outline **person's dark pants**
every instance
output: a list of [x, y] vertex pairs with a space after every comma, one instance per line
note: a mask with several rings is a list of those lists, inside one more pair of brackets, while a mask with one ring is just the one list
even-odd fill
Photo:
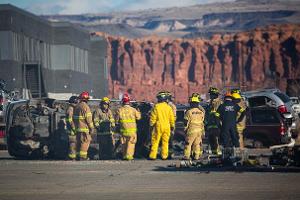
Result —
[[174, 153], [173, 146], [174, 131], [172, 132], [171, 133], [169, 141], [169, 155], [172, 159]]
[[99, 146], [99, 159], [103, 160], [108, 159], [112, 159], [114, 158], [114, 154], [115, 142], [113, 136], [114, 135], [108, 134], [106, 135], [97, 135], [97, 138]]
[[222, 134], [223, 143], [224, 147], [239, 147], [239, 138], [236, 126], [231, 126], [233, 127], [222, 127], [221, 136]]
[[207, 130], [208, 132], [208, 138], [210, 146], [212, 151], [215, 152], [218, 150], [220, 142], [220, 129], [218, 128], [211, 128]]

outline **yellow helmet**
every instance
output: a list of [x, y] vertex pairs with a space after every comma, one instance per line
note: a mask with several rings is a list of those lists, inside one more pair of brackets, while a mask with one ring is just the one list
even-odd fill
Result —
[[209, 93], [210, 94], [214, 94], [219, 95], [219, 90], [218, 89], [214, 87], [210, 87], [209, 90], [208, 94]]
[[235, 93], [241, 94], [241, 90], [238, 88], [234, 88], [236, 89], [232, 89], [231, 92], [232, 94]]
[[242, 98], [240, 94], [238, 93], [232, 93], [232, 97], [235, 99], [241, 99]]
[[196, 96], [192, 96], [191, 98], [190, 96], [190, 102], [195, 103], [200, 103], [200, 98]]
[[105, 103], [109, 104], [110, 103], [110, 99], [108, 97], [104, 97], [101, 99], [101, 103]]

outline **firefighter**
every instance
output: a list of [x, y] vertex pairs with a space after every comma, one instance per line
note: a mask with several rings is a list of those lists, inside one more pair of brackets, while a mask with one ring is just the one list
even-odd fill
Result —
[[137, 141], [137, 120], [141, 120], [141, 113], [137, 110], [134, 108], [130, 106], [130, 98], [128, 94], [124, 94], [122, 100], [122, 106], [117, 110], [116, 121], [118, 124], [119, 122], [120, 129], [123, 159], [126, 160], [130, 160], [134, 159], [135, 145]]
[[[246, 117], [244, 116], [238, 124], [237, 122], [237, 131], [239, 136], [239, 140], [240, 148], [243, 149], [244, 147], [244, 141], [243, 143], [244, 136], [243, 138], [244, 131], [246, 127]], [[236, 103], [244, 110], [248, 109], [247, 108], [246, 102], [242, 99], [241, 95], [236, 91], [232, 93], [232, 97], [233, 97], [235, 103]], [[240, 118], [241, 114], [242, 113], [238, 112], [237, 119], [238, 120]]]
[[213, 154], [215, 154], [219, 155], [222, 153], [219, 146], [220, 140], [220, 121], [217, 115], [216, 114], [218, 107], [222, 104], [222, 100], [219, 97], [219, 92], [218, 88], [210, 87], [209, 92], [210, 98], [208, 101], [208, 106], [206, 112], [205, 120], [206, 130], [208, 137], [209, 143]]
[[204, 109], [200, 106], [200, 100], [199, 96], [195, 95], [189, 98], [190, 105], [190, 109], [186, 112], [184, 117], [185, 125], [185, 129], [186, 135], [184, 153], [184, 158], [182, 159], [189, 160], [191, 155], [191, 151], [192, 149], [192, 153], [195, 160], [198, 160], [199, 158], [202, 154], [201, 148], [202, 140], [202, 136], [204, 132], [204, 127], [203, 125], [204, 121], [205, 113]]
[[[171, 93], [170, 92], [166, 92], [167, 96], [168, 96], [167, 99], [168, 103], [171, 107], [172, 108], [175, 120], [176, 121], [177, 114], [177, 110], [176, 106], [173, 102], [173, 97]], [[175, 132], [175, 128], [174, 128], [170, 135], [169, 144], [169, 157], [172, 158], [174, 157], [173, 144], [173, 140]]]
[[93, 119], [94, 125], [97, 131], [97, 141], [99, 145], [99, 159], [111, 159], [115, 156], [113, 156], [114, 151], [115, 143], [113, 136], [113, 131], [115, 128], [115, 121], [112, 112], [109, 107], [110, 105], [110, 99], [107, 97], [102, 97], [100, 104], [98, 109], [97, 107], [93, 114]]
[[[240, 146], [239, 141], [239, 136], [237, 132], [237, 123], [239, 123], [243, 118], [245, 114], [245, 110], [239, 106], [239, 105], [234, 102], [232, 96], [230, 92], [229, 92], [225, 94], [224, 99], [224, 103], [220, 105], [217, 111], [217, 114], [222, 122], [221, 131], [221, 135], [223, 139], [223, 144], [225, 148], [230, 147], [238, 147]], [[238, 113], [240, 113], [240, 117], [238, 118], [237, 119]], [[231, 142], [232, 144], [229, 143]]]
[[85, 91], [80, 94], [79, 99], [80, 102], [77, 104], [74, 110], [74, 115], [73, 117], [76, 130], [77, 150], [77, 155], [80, 161], [81, 160], [88, 160], [88, 150], [91, 140], [91, 136], [94, 132], [94, 127], [92, 119], [92, 114], [90, 108], [87, 103], [90, 97], [88, 92]]
[[173, 111], [173, 114], [176, 121], [176, 113], [177, 109], [175, 104], [173, 102], [173, 97], [171, 93], [170, 92], [166, 92], [167, 97], [167, 101], [168, 103], [171, 107]]
[[78, 102], [78, 97], [76, 96], [71, 96], [69, 99], [69, 106], [66, 112], [66, 120], [67, 130], [69, 138], [69, 152], [68, 156], [70, 160], [75, 160], [76, 158], [76, 134], [75, 127], [73, 119], [74, 108]]
[[150, 125], [152, 134], [151, 143], [152, 143], [151, 150], [149, 155], [149, 159], [154, 160], [157, 158], [158, 147], [160, 143], [162, 140], [161, 157], [164, 160], [168, 158], [168, 150], [170, 135], [171, 133], [174, 129], [175, 125], [175, 121], [174, 114], [172, 108], [168, 105], [167, 100], [168, 102], [168, 94], [164, 92], [160, 92], [157, 94], [157, 98], [158, 102], [154, 107], [151, 112], [150, 117]]

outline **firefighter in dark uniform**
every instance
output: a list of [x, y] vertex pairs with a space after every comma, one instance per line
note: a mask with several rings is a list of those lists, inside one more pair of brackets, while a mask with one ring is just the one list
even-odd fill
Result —
[[209, 90], [210, 99], [208, 101], [208, 106], [206, 110], [205, 123], [205, 127], [206, 133], [208, 136], [209, 143], [213, 154], [221, 155], [222, 153], [219, 146], [220, 142], [220, 121], [216, 113], [219, 106], [223, 103], [221, 99], [220, 97], [219, 99], [219, 91], [218, 89], [214, 87], [210, 87]]
[[78, 102], [78, 97], [76, 96], [71, 96], [69, 100], [69, 106], [66, 112], [66, 120], [67, 130], [69, 138], [69, 152], [68, 156], [70, 160], [75, 160], [76, 158], [76, 133], [75, 129], [76, 129], [74, 124], [73, 117], [74, 109], [76, 105]]
[[[230, 92], [229, 92], [225, 94], [224, 99], [224, 103], [220, 105], [217, 111], [217, 115], [218, 115], [222, 123], [221, 128], [221, 137], [223, 140], [223, 144], [224, 148], [233, 147], [238, 147], [240, 146], [239, 141], [239, 136], [237, 130], [237, 123], [238, 123], [243, 119], [245, 114], [245, 110], [243, 109], [237, 104], [233, 101], [232, 96]], [[241, 113], [239, 119], [237, 120], [238, 113]]]
[[100, 104], [100, 108], [98, 108], [94, 111], [93, 116], [93, 120], [95, 127], [97, 130], [97, 139], [99, 146], [99, 159], [111, 159], [113, 158], [115, 143], [113, 136], [113, 131], [115, 128], [115, 121], [112, 112], [109, 107], [110, 103], [110, 99], [107, 97], [103, 97], [101, 100]]

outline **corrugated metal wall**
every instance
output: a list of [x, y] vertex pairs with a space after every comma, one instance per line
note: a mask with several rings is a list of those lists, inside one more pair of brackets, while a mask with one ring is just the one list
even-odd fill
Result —
[[8, 83], [10, 89], [17, 87], [20, 88], [24, 87], [24, 64], [33, 64], [37, 66], [41, 66], [41, 73], [46, 92], [56, 93], [80, 93], [83, 89], [92, 92], [94, 97], [99, 97], [107, 95], [107, 85], [104, 73], [106, 51], [106, 40], [102, 40], [98, 43], [93, 45], [89, 33], [68, 23], [55, 23], [49, 22], [27, 12], [9, 5], [0, 5], [0, 78], [4, 78]]

